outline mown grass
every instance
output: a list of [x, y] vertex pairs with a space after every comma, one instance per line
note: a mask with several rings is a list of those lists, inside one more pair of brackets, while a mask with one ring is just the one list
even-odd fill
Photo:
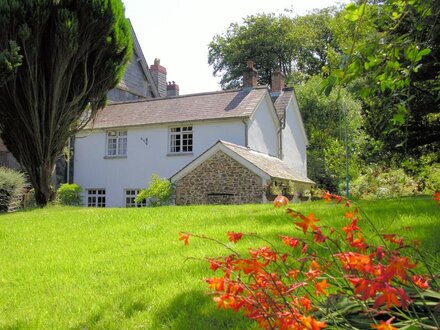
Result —
[[[270, 205], [247, 205], [243, 206], [214, 206], [168, 207], [141, 209], [96, 209], [57, 207], [0, 215], [0, 329], [238, 329], [255, 328], [254, 324], [237, 314], [218, 310], [207, 294], [206, 284], [201, 280], [211, 275], [205, 262], [195, 259], [228, 253], [223, 248], [209, 241], [190, 239], [190, 245], [186, 247], [178, 240], [178, 231], [185, 231], [207, 235], [226, 242], [226, 231], [254, 232], [268, 240], [275, 240], [278, 234], [299, 235], [292, 225], [292, 220], [280, 209], [275, 209]], [[430, 260], [439, 262], [440, 246], [440, 208], [429, 198], [406, 199], [360, 203], [362, 208], [383, 232], [398, 233], [421, 241], [422, 249], [430, 255]], [[316, 202], [291, 206], [305, 213], [314, 212], [323, 224], [339, 227], [344, 209], [336, 205]], [[243, 252], [248, 246], [264, 244], [245, 237], [236, 247]]]

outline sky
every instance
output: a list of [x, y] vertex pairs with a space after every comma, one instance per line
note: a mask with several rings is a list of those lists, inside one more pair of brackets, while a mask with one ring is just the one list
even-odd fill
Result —
[[213, 77], [212, 68], [208, 64], [208, 45], [216, 34], [224, 34], [231, 23], [240, 23], [245, 16], [261, 13], [283, 13], [285, 9], [292, 10], [293, 14], [302, 15], [316, 8], [322, 8], [341, 3], [347, 3], [347, 0], [222, 0], [215, 1], [202, 0], [123, 0], [126, 11], [126, 16], [130, 19], [148, 64], [153, 64], [155, 58], [160, 58], [160, 64], [167, 69], [167, 80], [176, 82], [180, 88], [180, 95], [220, 90], [219, 77]]

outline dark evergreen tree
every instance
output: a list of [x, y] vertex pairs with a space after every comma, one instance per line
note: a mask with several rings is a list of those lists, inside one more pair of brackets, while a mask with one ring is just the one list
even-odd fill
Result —
[[[12, 154], [26, 171], [35, 190], [37, 204], [41, 207], [45, 206], [50, 198], [50, 184], [55, 162], [62, 152], [68, 138], [93, 118], [97, 111], [105, 105], [107, 91], [117, 84], [131, 55], [132, 47], [130, 26], [124, 15], [124, 9], [121, 0], [2, 0], [0, 4], [0, 46], [4, 46], [11, 40], [15, 40], [22, 58], [21, 63], [13, 77], [0, 87], [0, 125], [1, 137]], [[0, 65], [4, 65], [4, 56]]]

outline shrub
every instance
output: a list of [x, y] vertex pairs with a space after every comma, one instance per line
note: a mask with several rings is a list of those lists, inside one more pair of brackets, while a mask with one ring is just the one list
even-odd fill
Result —
[[20, 203], [20, 198], [24, 190], [26, 185], [26, 181], [23, 173], [14, 170], [9, 168], [4, 167], [0, 167], [0, 212], [6, 212], [10, 209], [14, 207], [18, 207]]
[[[229, 255], [215, 258], [206, 258], [210, 268], [217, 275], [206, 280], [219, 309], [231, 309], [236, 312], [241, 311], [249, 318], [257, 322], [260, 327], [266, 329], [279, 329], [318, 330], [328, 327], [335, 329], [365, 329], [369, 328], [394, 330], [399, 328], [430, 329], [439, 329], [440, 317], [437, 308], [440, 303], [440, 288], [437, 281], [438, 275], [432, 272], [417, 244], [395, 234], [382, 233], [365, 217], [361, 217], [362, 212], [352, 207], [350, 201], [326, 192], [323, 197], [328, 202], [333, 201], [346, 207], [342, 228], [331, 228], [327, 226], [318, 226], [319, 221], [312, 212], [308, 216], [291, 209], [286, 209], [289, 216], [296, 221], [293, 226], [302, 234], [298, 236], [278, 235], [285, 248], [277, 250], [274, 244], [261, 238], [268, 245], [258, 248], [250, 248], [246, 254], [239, 254], [231, 244], [240, 241], [244, 236], [259, 238], [256, 234], [227, 232], [228, 244], [206, 236], [179, 232], [179, 238], [186, 246], [191, 236], [216, 242], [229, 250]], [[358, 225], [362, 220], [369, 230], [364, 233]], [[440, 202], [440, 194], [435, 194], [434, 199]], [[368, 242], [372, 237], [379, 245]], [[422, 265], [417, 265], [415, 260], [421, 261]]]
[[151, 206], [156, 206], [165, 205], [170, 203], [174, 192], [173, 186], [171, 182], [165, 178], [161, 178], [157, 175], [153, 173], [151, 182], [149, 184], [148, 188], [141, 190], [135, 200], [138, 204], [139, 203], [146, 199], [148, 200]]
[[405, 173], [403, 169], [385, 169], [378, 167], [367, 168], [366, 173], [361, 175], [351, 183], [350, 192], [353, 197], [369, 199], [380, 198], [393, 198], [401, 196], [408, 196], [418, 194], [418, 184], [414, 179]]
[[82, 194], [82, 189], [79, 185], [75, 184], [71, 184], [65, 183], [67, 184], [61, 184], [57, 191], [57, 197], [59, 202], [63, 205], [73, 206], [77, 206], [82, 204], [82, 199], [81, 192]]

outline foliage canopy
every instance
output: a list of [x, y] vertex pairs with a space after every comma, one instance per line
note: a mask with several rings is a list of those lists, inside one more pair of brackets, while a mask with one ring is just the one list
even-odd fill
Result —
[[[55, 162], [62, 154], [63, 148], [68, 138], [87, 123], [105, 103], [107, 91], [117, 84], [131, 55], [132, 46], [130, 25], [124, 16], [124, 10], [121, 0], [100, 1], [96, 0], [30, 0], [26, 1], [0, 1], [0, 46], [4, 47], [11, 39], [16, 42], [22, 56], [22, 63], [17, 69], [15, 75], [0, 88], [0, 125], [1, 137], [12, 154], [26, 171], [35, 190], [36, 201], [39, 206], [46, 205], [50, 196], [49, 187]], [[5, 65], [7, 57], [2, 57], [0, 67]]]

